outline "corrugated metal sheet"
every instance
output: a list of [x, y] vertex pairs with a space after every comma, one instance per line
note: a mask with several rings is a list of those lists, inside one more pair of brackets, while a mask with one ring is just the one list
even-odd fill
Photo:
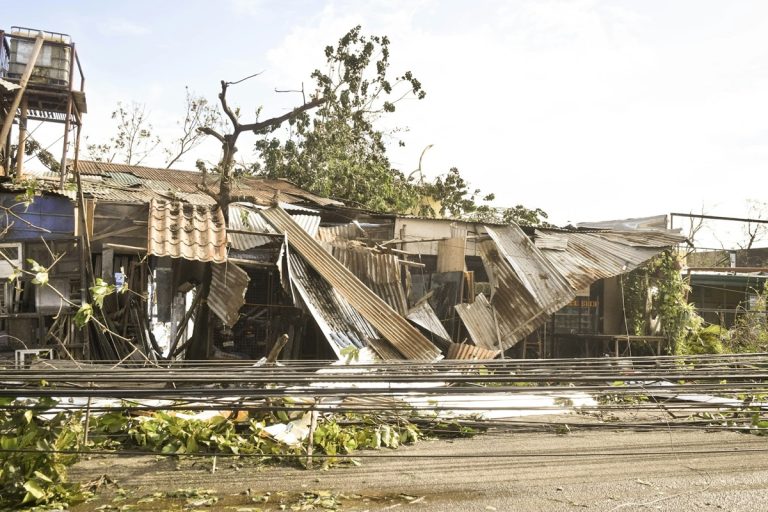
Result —
[[620, 231], [607, 231], [594, 234], [603, 239], [634, 247], [643, 247], [662, 248], [674, 246], [685, 241], [685, 237], [675, 234], [656, 232], [642, 232]]
[[366, 247], [339, 243], [331, 246], [331, 254], [348, 269], [371, 290], [402, 316], [406, 315], [407, 307], [406, 295], [401, 283], [401, 269], [397, 256], [393, 254], [376, 254]]
[[496, 327], [496, 322], [494, 318], [494, 312], [491, 305], [483, 294], [478, 294], [473, 304], [468, 304], [464, 303], [456, 305], [455, 308], [468, 332], [472, 340], [477, 346], [491, 350], [495, 350], [498, 345], [497, 339], [498, 335]]
[[[229, 205], [229, 228], [233, 230], [242, 231], [248, 231], [277, 234], [277, 232], [261, 215], [257, 210], [244, 204], [238, 204], [234, 203]], [[274, 237], [228, 232], [228, 238], [231, 245], [234, 249], [241, 250], [245, 250], [264, 245], [270, 243]]]
[[293, 214], [292, 217], [297, 224], [308, 234], [313, 238], [316, 238], [318, 231], [321, 219], [320, 215], [315, 215]]
[[317, 238], [323, 242], [333, 242], [337, 240], [353, 240], [366, 237], [366, 233], [358, 223], [352, 221], [352, 223], [326, 227], [320, 227], [319, 229]]
[[[178, 192], [197, 193], [202, 182], [202, 174], [197, 171], [189, 171], [138, 166], [83, 160], [78, 160], [78, 169], [81, 174], [102, 175], [109, 173], [122, 173], [131, 174], [143, 180], [150, 180], [168, 183], [172, 190]], [[317, 196], [285, 180], [264, 179], [250, 176], [246, 176], [238, 179], [233, 185], [233, 195], [253, 199], [255, 203], [266, 206], [271, 205], [276, 195], [280, 195], [280, 200], [286, 203], [307, 202], [323, 206], [344, 204], [338, 201]], [[218, 180], [216, 175], [209, 175], [206, 180], [206, 185], [215, 195], [218, 191]]]
[[451, 337], [432, 308], [427, 301], [424, 301], [408, 311], [407, 318], [416, 324], [443, 339], [443, 340], [450, 341]]
[[226, 233], [223, 215], [218, 207], [200, 206], [177, 202], [159, 202], [154, 200], [149, 204], [148, 231], [148, 253], [158, 256], [167, 256], [199, 261], [209, 261], [220, 263], [226, 262]]
[[288, 257], [288, 265], [291, 282], [303, 302], [304, 306], [315, 320], [339, 359], [343, 359], [342, 351], [350, 346], [362, 349], [370, 344], [374, 345], [376, 340], [380, 337], [372, 325], [368, 322], [325, 280], [298, 255], [291, 253]]
[[683, 241], [683, 237], [669, 233], [655, 232], [580, 231], [537, 229], [535, 233], [538, 247], [532, 244], [516, 225], [504, 228], [485, 228], [493, 239], [479, 244], [493, 290], [491, 302], [498, 322], [502, 347], [506, 349], [543, 324], [549, 316], [572, 300], [576, 291], [587, 287], [598, 280], [630, 271], [668, 247]]
[[567, 244], [568, 240], [566, 236], [562, 236], [562, 234], [557, 232], [544, 232], [537, 229], [534, 233], [534, 243], [536, 247], [540, 249], [559, 250], [563, 251], [567, 249]]
[[452, 343], [448, 349], [446, 358], [456, 360], [488, 360], [496, 358], [501, 353], [497, 350], [489, 350], [479, 347], [473, 345]]
[[518, 277], [512, 266], [500, 252], [494, 240], [486, 240], [478, 244], [492, 288], [491, 304], [494, 308], [499, 328], [501, 346], [504, 350], [515, 345], [518, 341], [541, 325], [548, 318], [545, 310], [523, 284]]
[[231, 327], [239, 320], [239, 311], [245, 302], [245, 296], [249, 281], [248, 273], [231, 262], [224, 264], [214, 264], [212, 270], [211, 288], [207, 300], [210, 308], [227, 326]]
[[123, 172], [106, 172], [105, 175], [105, 183], [113, 184], [119, 186], [134, 186], [141, 185], [144, 181], [131, 174]]
[[666, 232], [670, 233], [679, 234], [679, 230], [673, 231], [667, 230], [668, 217], [665, 213], [664, 215], [660, 215], [638, 218], [632, 218], [617, 220], [613, 220], [594, 222], [586, 222], [580, 223], [576, 226], [597, 229], [606, 229], [622, 231], [633, 230], [649, 231], [653, 230]]
[[[201, 205], [213, 205], [217, 202], [210, 196], [196, 189], [186, 192], [167, 188], [170, 186], [166, 181], [165, 188], [145, 180], [140, 180], [141, 185], [135, 185], [121, 184], [108, 178], [104, 179], [99, 175], [89, 175], [85, 174], [80, 176], [85, 197], [91, 197], [104, 201], [120, 203], [127, 203], [148, 204], [151, 200], [172, 201], [180, 200]], [[58, 174], [49, 172], [35, 171], [34, 175], [38, 180], [38, 190], [65, 196], [76, 201], [76, 193], [73, 189], [60, 191], [58, 187], [60, 178]]]
[[[252, 231], [258, 233], [269, 233], [277, 235], [277, 231], [262, 217], [260, 208], [248, 203], [234, 203], [229, 206], [229, 228], [238, 231]], [[255, 234], [236, 233], [228, 232], [228, 238], [233, 248], [237, 250], [245, 250], [264, 245], [274, 241], [275, 237], [266, 236]], [[291, 217], [311, 236], [316, 237], [321, 219], [319, 215], [296, 214]]]
[[495, 242], [499, 251], [513, 268], [521, 282], [536, 300], [539, 306], [547, 313], [551, 314], [570, 302], [575, 296], [567, 281], [515, 223], [505, 227], [485, 227], [487, 232]]
[[263, 211], [262, 215], [279, 230], [287, 234], [289, 244], [297, 250], [333, 287], [401, 353], [408, 359], [437, 360], [443, 357], [440, 351], [413, 326], [373, 292], [366, 287], [358, 278], [331, 255], [315, 240], [311, 237], [282, 209], [276, 207]]
[[[677, 244], [683, 237], [656, 233], [648, 233], [649, 241], [653, 240], [654, 247], [633, 246], [643, 234], [637, 233], [620, 234], [616, 232], [566, 233], [558, 232], [557, 236], [567, 238], [567, 250], [553, 250], [543, 249], [542, 253], [555, 267], [560, 275], [564, 276], [574, 291], [585, 288], [595, 281], [624, 273], [634, 269], [666, 248]], [[542, 233], [548, 233], [543, 228]]]

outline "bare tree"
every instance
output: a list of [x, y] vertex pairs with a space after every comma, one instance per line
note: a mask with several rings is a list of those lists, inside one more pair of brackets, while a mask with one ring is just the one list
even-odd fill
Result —
[[170, 168], [174, 164], [180, 160], [182, 156], [199, 146], [205, 139], [205, 133], [198, 128], [207, 127], [220, 130], [223, 124], [221, 113], [216, 105], [211, 105], [206, 98], [196, 95], [186, 87], [186, 112], [183, 120], [177, 123], [181, 130], [181, 135], [174, 140], [172, 144], [164, 149], [166, 156], [166, 168]]
[[217, 200], [222, 209], [222, 213], [227, 217], [227, 207], [232, 199], [232, 188], [233, 172], [237, 148], [236, 144], [240, 135], [245, 132], [252, 132], [256, 134], [261, 134], [279, 127], [283, 123], [297, 117], [299, 114], [317, 107], [325, 102], [324, 98], [314, 97], [310, 100], [282, 115], [270, 118], [263, 121], [256, 121], [248, 123], [241, 123], [239, 116], [239, 109], [234, 110], [229, 106], [226, 96], [229, 86], [234, 85], [258, 75], [256, 74], [234, 82], [221, 81], [221, 90], [218, 96], [223, 110], [232, 126], [230, 133], [225, 133], [210, 126], [201, 126], [197, 129], [202, 133], [215, 137], [222, 144], [222, 156], [217, 169], [219, 173], [219, 191]]
[[139, 165], [158, 148], [161, 142], [159, 138], [152, 133], [153, 128], [149, 120], [149, 114], [144, 104], [133, 102], [127, 105], [118, 101], [117, 108], [112, 113], [111, 118], [117, 121], [117, 127], [115, 135], [110, 138], [108, 142], [100, 144], [89, 144], [87, 148], [90, 158], [97, 161], [116, 162], [131, 165]]
[[[750, 250], [755, 243], [762, 240], [768, 230], [768, 225], [763, 223], [748, 221], [744, 225], [743, 229], [746, 241], [742, 243], [737, 244], [740, 249], [745, 250]], [[747, 201], [749, 205], [747, 218], [751, 219], [762, 220], [768, 210], [768, 203], [751, 199]]]

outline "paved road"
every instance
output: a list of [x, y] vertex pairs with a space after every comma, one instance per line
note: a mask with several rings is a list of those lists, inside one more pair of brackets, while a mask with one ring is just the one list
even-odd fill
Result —
[[[81, 462], [72, 472], [73, 479], [82, 481], [105, 473], [119, 481], [133, 497], [161, 490], [173, 490], [182, 487], [215, 488], [222, 499], [212, 510], [237, 510], [226, 505], [242, 503], [235, 496], [250, 488], [253, 493], [272, 492], [298, 493], [312, 489], [362, 495], [366, 500], [345, 501], [339, 511], [388, 510], [421, 512], [444, 511], [570, 511], [575, 510], [614, 511], [657, 510], [667, 511], [718, 510], [754, 512], [768, 510], [768, 451], [768, 438], [727, 432], [677, 431], [640, 432], [590, 431], [559, 435], [548, 433], [492, 433], [470, 439], [430, 441], [397, 450], [382, 452], [395, 458], [362, 459], [362, 466], [310, 471], [272, 467], [262, 468], [233, 468], [231, 462], [219, 460], [217, 472], [211, 475], [209, 462], [182, 462], [180, 471], [171, 460], [158, 461], [155, 457], [99, 458]], [[95, 502], [74, 510], [91, 510], [101, 502]], [[411, 498], [398, 497], [402, 492]], [[703, 453], [716, 450], [722, 453]]]

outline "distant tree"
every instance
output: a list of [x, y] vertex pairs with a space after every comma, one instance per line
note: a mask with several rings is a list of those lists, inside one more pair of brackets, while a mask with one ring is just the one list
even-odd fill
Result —
[[154, 159], [164, 154], [164, 167], [169, 168], [175, 164], [185, 155], [199, 146], [207, 137], [198, 129], [203, 126], [218, 128], [222, 122], [221, 113], [217, 105], [211, 105], [206, 98], [195, 94], [186, 87], [185, 92], [185, 109], [183, 119], [177, 122], [178, 135], [165, 145], [160, 137], [155, 134], [146, 105], [134, 102], [127, 104], [119, 102], [110, 117], [117, 122], [113, 134], [107, 142], [88, 144], [86, 148], [89, 156], [92, 160], [133, 165], [140, 165], [148, 159]]
[[111, 118], [116, 121], [115, 134], [106, 142], [87, 145], [87, 150], [90, 158], [97, 161], [121, 163], [131, 165], [139, 165], [159, 147], [161, 140], [152, 132], [153, 128], [149, 120], [149, 114], [144, 104], [133, 102], [127, 105], [118, 101], [117, 108], [111, 113]]
[[185, 114], [182, 121], [177, 122], [181, 132], [179, 136], [172, 141], [170, 145], [163, 149], [166, 156], [166, 168], [170, 168], [186, 154], [199, 146], [206, 139], [206, 134], [199, 130], [200, 127], [221, 127], [223, 122], [222, 115], [217, 105], [209, 103], [206, 98], [194, 94], [186, 86], [185, 105]]
[[[750, 250], [757, 243], [762, 241], [768, 231], [768, 224], [757, 222], [747, 221], [743, 226], [744, 241], [737, 244], [740, 249], [745, 250]], [[748, 218], [759, 220], [763, 220], [768, 212], [768, 203], [761, 201], [751, 199], [747, 201], [749, 206], [748, 211]]]
[[469, 184], [461, 175], [457, 168], [453, 167], [444, 175], [437, 176], [432, 182], [420, 182], [419, 193], [424, 197], [428, 197], [432, 201], [423, 201], [420, 211], [421, 215], [447, 217], [477, 222], [509, 223], [514, 222], [522, 226], [550, 226], [546, 221], [548, 214], [540, 208], [530, 209], [520, 205], [513, 207], [494, 207], [486, 203], [496, 199], [493, 193], [483, 195], [480, 189], [471, 189]]
[[540, 208], [531, 209], [521, 205], [516, 205], [515, 207], [501, 208], [498, 212], [499, 216], [498, 218], [500, 223], [507, 223], [514, 222], [521, 226], [530, 226], [553, 227], [546, 219], [548, 219], [548, 214]]

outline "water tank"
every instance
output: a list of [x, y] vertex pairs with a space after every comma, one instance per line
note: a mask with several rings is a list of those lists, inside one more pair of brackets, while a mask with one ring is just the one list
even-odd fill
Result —
[[43, 31], [21, 27], [12, 27], [10, 33], [10, 52], [7, 76], [12, 79], [20, 79], [31, 56], [37, 35], [42, 33], [44, 40], [43, 45], [30, 78], [30, 84], [41, 84], [55, 86], [69, 86], [71, 60], [71, 37], [65, 34]]

